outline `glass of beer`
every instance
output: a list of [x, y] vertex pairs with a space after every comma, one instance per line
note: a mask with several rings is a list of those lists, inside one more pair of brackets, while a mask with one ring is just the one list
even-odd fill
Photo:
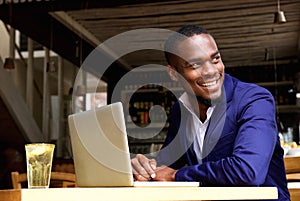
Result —
[[34, 143], [32, 144], [26, 144], [25, 146], [26, 154], [27, 172], [28, 184], [28, 188], [48, 188], [50, 183], [51, 171], [52, 166], [53, 154], [55, 146], [54, 144], [40, 143]]

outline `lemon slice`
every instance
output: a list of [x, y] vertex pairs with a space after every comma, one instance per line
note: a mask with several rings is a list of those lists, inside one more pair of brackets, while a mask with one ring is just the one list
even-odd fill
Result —
[[47, 147], [42, 146], [38, 146], [34, 148], [30, 153], [30, 155], [40, 155], [46, 152], [47, 151]]

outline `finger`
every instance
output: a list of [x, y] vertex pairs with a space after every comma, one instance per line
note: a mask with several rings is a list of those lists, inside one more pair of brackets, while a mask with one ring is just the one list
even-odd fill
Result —
[[143, 163], [146, 163], [144, 162], [149, 160], [144, 156], [139, 156], [137, 155], [136, 157], [131, 160], [131, 162], [132, 166], [136, 173], [136, 175], [140, 175], [144, 177], [147, 180], [150, 176], [145, 169], [143, 165]]
[[137, 181], [144, 181], [148, 180], [148, 179], [139, 174], [133, 167], [132, 171], [133, 171], [134, 180]]
[[139, 176], [138, 172], [133, 168], [132, 169], [133, 176], [135, 180], [138, 180], [138, 176]]
[[157, 166], [157, 163], [155, 159], [151, 159], [149, 162], [152, 169], [155, 170], [156, 170]]
[[144, 162], [141, 164], [144, 169], [144, 170], [148, 175], [148, 177], [150, 177], [154, 178], [156, 176], [154, 171], [150, 162], [150, 160], [146, 161], [142, 161]]
[[155, 172], [157, 168], [157, 163], [155, 159], [151, 159], [150, 161], [149, 159], [149, 164], [152, 169], [152, 171], [150, 173], [152, 179], [156, 177], [156, 173]]
[[149, 180], [141, 175], [138, 175], [138, 177], [137, 181], [147, 181]]

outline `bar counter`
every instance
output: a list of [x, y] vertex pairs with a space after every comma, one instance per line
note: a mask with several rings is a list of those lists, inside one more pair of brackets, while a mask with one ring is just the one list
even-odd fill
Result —
[[250, 200], [261, 199], [259, 200], [277, 199], [278, 195], [277, 188], [273, 187], [108, 187], [106, 188], [58, 188], [40, 189], [0, 190], [0, 201], [90, 201], [103, 200], [108, 201], [112, 200], [125, 201], [158, 200], [162, 201], [171, 200], [245, 200]]

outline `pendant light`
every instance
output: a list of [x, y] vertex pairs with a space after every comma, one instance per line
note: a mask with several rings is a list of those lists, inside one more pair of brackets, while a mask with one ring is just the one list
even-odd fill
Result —
[[280, 0], [277, 0], [277, 12], [275, 12], [274, 21], [275, 24], [281, 24], [286, 22], [286, 19], [283, 11], [280, 10]]
[[11, 70], [15, 69], [14, 58], [13, 58], [10, 57], [6, 58], [4, 63], [3, 68], [7, 70]]

